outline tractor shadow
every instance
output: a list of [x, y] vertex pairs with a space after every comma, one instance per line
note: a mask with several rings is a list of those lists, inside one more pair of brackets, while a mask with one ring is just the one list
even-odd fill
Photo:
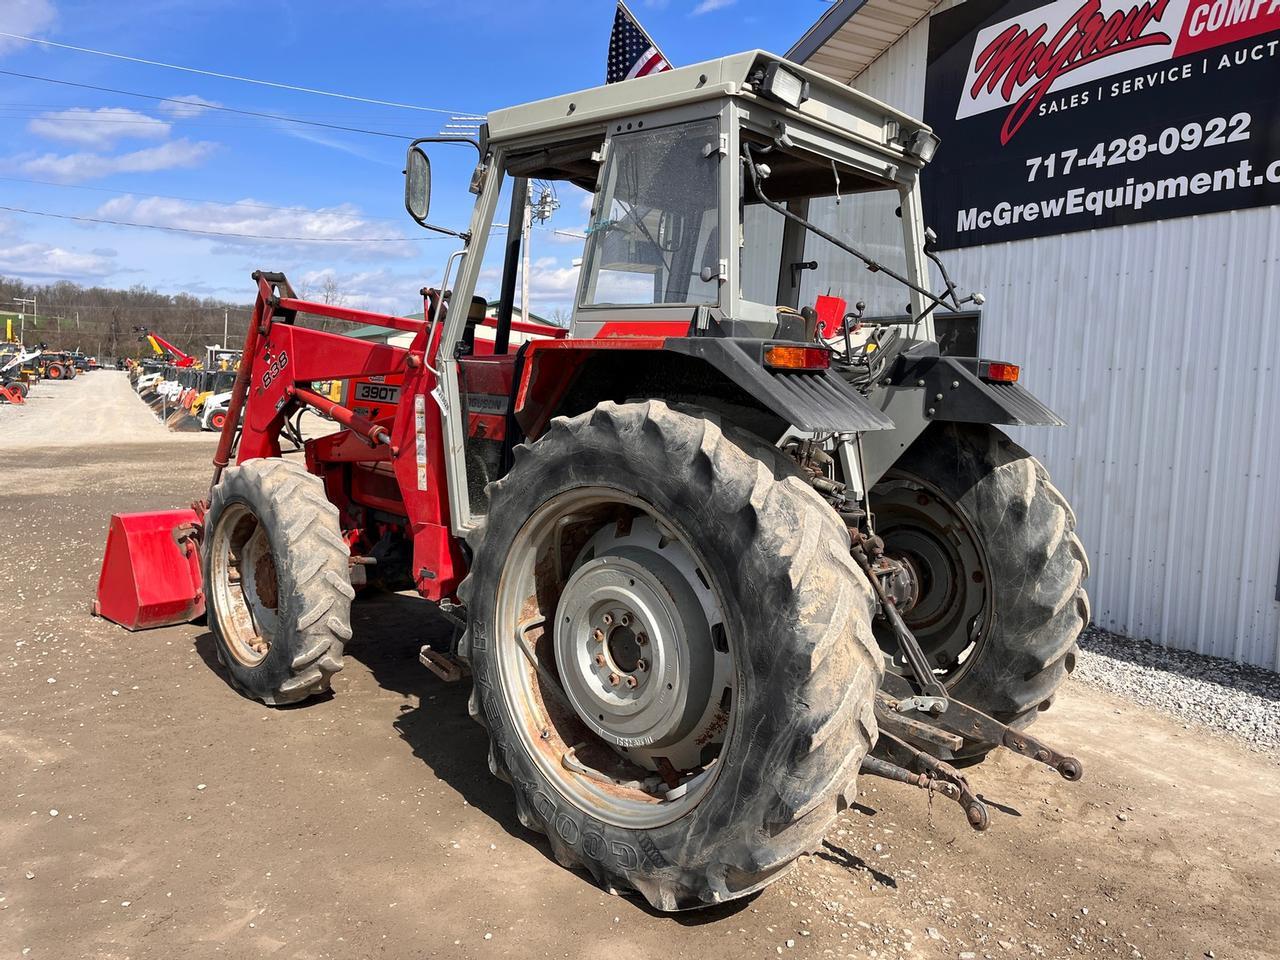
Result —
[[[538, 851], [553, 868], [562, 870], [543, 834], [525, 828], [518, 820], [510, 787], [492, 775], [487, 762], [489, 743], [486, 731], [469, 716], [470, 678], [454, 683], [443, 682], [420, 663], [417, 655], [424, 642], [445, 649], [455, 627], [430, 604], [413, 594], [371, 593], [352, 605], [352, 639], [346, 646], [344, 655], [366, 666], [377, 685], [411, 700], [415, 705], [403, 705], [391, 725], [411, 750], [446, 785], [511, 836]], [[724, 920], [751, 906], [759, 894], [694, 911], [671, 914], [657, 912], [640, 895], [625, 895], [621, 899], [643, 913], [687, 927], [696, 927]], [[226, 680], [226, 671], [218, 661], [212, 636], [207, 630], [195, 638], [194, 647], [211, 671]], [[306, 708], [333, 698], [330, 694], [282, 709]], [[586, 871], [575, 871], [586, 884], [594, 883]]]
[[472, 806], [500, 825], [510, 836], [535, 845], [550, 861], [555, 859], [542, 836], [520, 825], [509, 787], [491, 775], [487, 764], [488, 740], [485, 730], [468, 715], [468, 702], [471, 685], [468, 677], [456, 683], [445, 683], [421, 664], [417, 655], [423, 643], [445, 648], [452, 636], [454, 625], [435, 610], [434, 606], [413, 594], [373, 593], [352, 605], [352, 636], [344, 655], [363, 663], [379, 686], [412, 700], [416, 705], [403, 705], [392, 726], [420, 761]]
[[845, 847], [824, 839], [821, 849], [815, 855], [817, 859], [823, 860], [849, 871], [865, 873], [882, 886], [897, 889], [898, 885], [896, 878], [879, 870]]

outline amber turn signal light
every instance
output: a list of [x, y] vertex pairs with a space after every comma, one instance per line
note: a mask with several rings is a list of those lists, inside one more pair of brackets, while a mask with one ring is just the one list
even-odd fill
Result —
[[764, 349], [764, 363], [771, 368], [793, 370], [824, 370], [830, 368], [830, 351], [821, 348], [787, 345], [772, 345]]
[[1020, 369], [1018, 365], [1002, 362], [983, 361], [979, 366], [979, 377], [987, 382], [1008, 383], [1017, 383], [1020, 376]]

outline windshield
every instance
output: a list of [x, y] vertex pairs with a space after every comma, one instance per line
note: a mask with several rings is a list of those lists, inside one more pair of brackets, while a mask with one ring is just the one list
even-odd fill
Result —
[[705, 121], [620, 135], [612, 140], [600, 190], [592, 212], [580, 298], [581, 306], [642, 305], [716, 305], [719, 300], [719, 179], [718, 121]]

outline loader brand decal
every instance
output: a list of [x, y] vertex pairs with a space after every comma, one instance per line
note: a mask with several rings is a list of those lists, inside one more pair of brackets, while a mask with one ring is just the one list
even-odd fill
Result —
[[280, 374], [288, 365], [288, 356], [286, 351], [281, 351], [280, 355], [271, 363], [269, 367], [262, 375], [262, 387], [265, 391]]
[[357, 402], [364, 401], [382, 403], [398, 403], [401, 389], [397, 386], [391, 386], [376, 382], [371, 377], [369, 382], [358, 382], [355, 386], [355, 398]]
[[971, 0], [931, 18], [924, 117], [942, 139], [942, 146], [923, 178], [927, 216], [946, 249], [1280, 203], [1280, 0]]

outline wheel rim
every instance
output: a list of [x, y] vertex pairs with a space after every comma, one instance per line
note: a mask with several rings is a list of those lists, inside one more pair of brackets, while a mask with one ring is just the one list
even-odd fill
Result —
[[211, 548], [211, 608], [228, 651], [244, 666], [256, 666], [268, 656], [278, 625], [278, 578], [269, 538], [265, 527], [245, 504], [233, 503], [224, 510], [214, 530]]
[[[872, 491], [877, 534], [884, 540], [886, 556], [907, 564], [917, 585], [917, 601], [902, 614], [938, 677], [953, 685], [976, 663], [990, 631], [993, 609], [990, 600], [991, 575], [986, 552], [975, 529], [953, 499], [936, 486], [920, 478], [894, 472]], [[902, 673], [907, 667], [891, 630], [878, 620], [874, 630], [882, 648], [892, 656], [892, 668]]]
[[529, 519], [514, 540], [498, 589], [495, 639], [501, 694], [514, 717], [517, 734], [546, 777], [568, 801], [601, 820], [628, 828], [653, 828], [680, 818], [700, 802], [714, 781], [731, 733], [736, 674], [719, 597], [684, 536], [658, 521], [638, 499], [604, 488], [585, 488], [551, 499]]

